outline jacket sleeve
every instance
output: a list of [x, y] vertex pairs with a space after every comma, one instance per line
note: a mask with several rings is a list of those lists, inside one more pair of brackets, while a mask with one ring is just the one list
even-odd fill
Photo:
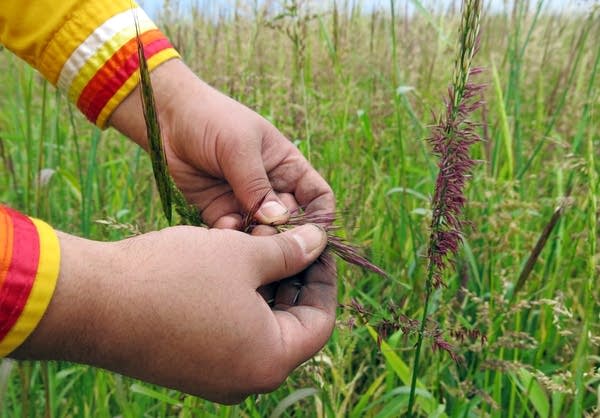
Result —
[[40, 321], [52, 297], [59, 273], [60, 257], [59, 243], [55, 232], [50, 226], [39, 220], [27, 217], [9, 208], [0, 205], [0, 358], [7, 355], [24, 342]]
[[63, 91], [90, 121], [103, 128], [114, 110], [138, 84], [138, 66], [135, 23], [135, 15], [139, 23], [141, 39], [144, 46], [145, 55], [151, 70], [166, 61], [179, 55], [143, 10], [130, 0], [34, 0], [27, 2], [12, 0], [6, 0], [0, 9], [0, 42], [41, 72], [46, 79]]
[[[3, 0], [0, 9], [0, 43], [33, 66], [47, 79], [64, 92], [91, 122], [104, 128], [112, 112], [138, 84], [138, 68], [135, 15], [139, 23], [141, 39], [150, 70], [178, 55], [167, 39], [142, 10], [129, 0], [35, 0], [29, 1]], [[59, 274], [60, 260], [60, 246], [55, 231], [42, 221], [28, 217], [0, 204], [0, 357], [8, 355], [25, 341], [38, 324], [50, 303]]]

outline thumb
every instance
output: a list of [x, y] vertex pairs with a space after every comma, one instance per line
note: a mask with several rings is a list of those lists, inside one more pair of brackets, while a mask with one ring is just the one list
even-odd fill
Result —
[[289, 217], [288, 209], [278, 197], [274, 191], [268, 178], [264, 165], [260, 151], [252, 149], [244, 151], [240, 150], [238, 152], [243, 154], [234, 159], [234, 163], [223, 167], [223, 171], [226, 178], [232, 188], [236, 198], [238, 199], [246, 211], [257, 210], [256, 205], [260, 204], [255, 216], [260, 223], [267, 224], [280, 224], [286, 221]]
[[313, 224], [306, 224], [282, 233], [270, 236], [259, 236], [253, 237], [257, 243], [255, 248], [257, 256], [255, 260], [259, 281], [259, 286], [293, 276], [301, 272], [313, 264], [325, 249], [327, 244], [327, 236], [324, 230]]

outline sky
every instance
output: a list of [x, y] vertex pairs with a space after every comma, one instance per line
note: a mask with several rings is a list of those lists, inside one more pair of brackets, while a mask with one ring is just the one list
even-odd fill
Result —
[[[544, 0], [544, 4], [546, 9], [555, 13], [559, 12], [576, 11], [586, 11], [594, 4], [600, 4], [600, 0]], [[191, 4], [197, 4], [210, 10], [225, 10], [234, 8], [235, 0], [170, 0], [174, 4], [179, 4], [181, 8], [187, 7]], [[151, 16], [155, 17], [157, 12], [163, 6], [163, 0], [137, 0]], [[390, 0], [360, 0], [363, 9], [367, 11], [377, 8], [389, 9]], [[508, 3], [510, 5], [514, 2], [510, 0], [486, 0], [484, 3], [485, 7], [489, 7], [493, 11], [503, 11]], [[458, 0], [421, 0], [422, 4], [429, 8], [434, 7], [441, 7], [445, 8], [452, 3], [458, 4]], [[408, 11], [414, 10], [412, 5], [415, 0], [396, 0], [398, 10], [402, 11], [406, 10], [405, 5], [408, 5]], [[314, 1], [315, 4], [321, 3], [328, 4], [332, 1]], [[251, 5], [255, 0], [241, 0], [246, 2]], [[536, 0], [531, 0], [532, 8], [536, 4]], [[260, 4], [263, 0], [258, 0]], [[340, 4], [345, 0], [340, 0]]]

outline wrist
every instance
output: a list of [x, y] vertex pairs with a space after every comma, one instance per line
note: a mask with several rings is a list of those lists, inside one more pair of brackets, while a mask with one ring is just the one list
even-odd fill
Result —
[[103, 277], [111, 277], [110, 269], [112, 265], [110, 257], [111, 244], [103, 243], [80, 238], [57, 231], [61, 253], [60, 270], [55, 291], [44, 315], [36, 328], [23, 344], [10, 355], [16, 359], [63, 360], [89, 363], [89, 355], [94, 352], [96, 327], [104, 298]]
[[[150, 73], [156, 106], [159, 119], [163, 133], [168, 126], [172, 114], [173, 102], [176, 95], [184, 87], [179, 85], [178, 80], [179, 76], [189, 71], [183, 62], [179, 59], [172, 59], [160, 65]], [[148, 141], [139, 84], [119, 105], [112, 114], [109, 120], [109, 125], [113, 127], [131, 139], [147, 151], [148, 149]]]

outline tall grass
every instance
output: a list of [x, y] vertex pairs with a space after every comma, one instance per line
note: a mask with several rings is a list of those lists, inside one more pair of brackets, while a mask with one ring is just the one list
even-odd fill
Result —
[[[475, 158], [483, 161], [476, 166], [467, 191], [466, 217], [476, 223], [465, 230], [463, 247], [455, 258], [456, 272], [446, 275], [447, 289], [431, 295], [438, 323], [464, 360], [461, 365], [424, 344], [415, 400], [417, 414], [459, 417], [554, 417], [592, 415], [598, 406], [599, 316], [597, 223], [598, 181], [598, 46], [600, 23], [597, 13], [550, 14], [545, 3], [516, 0], [497, 13], [484, 13], [478, 64], [487, 68], [486, 106], [473, 115], [476, 122], [488, 122], [480, 132], [487, 140], [473, 148]], [[370, 13], [361, 2], [337, 1], [327, 11], [309, 7], [306, 21], [285, 20], [300, 27], [305, 60], [295, 61], [295, 46], [287, 34], [270, 23], [279, 12], [262, 4], [240, 1], [236, 15], [215, 1], [205, 0], [191, 13], [163, 13], [161, 23], [198, 75], [270, 119], [306, 153], [332, 186], [343, 214], [342, 235], [369, 248], [369, 258], [390, 274], [389, 280], [340, 264], [340, 303], [351, 306], [353, 299], [377, 320], [395, 321], [392, 311], [415, 319], [422, 311], [431, 192], [437, 172], [425, 142], [432, 109], [438, 111], [443, 89], [450, 83], [459, 6], [444, 11], [425, 2], [393, 0], [394, 16], [387, 5]], [[225, 407], [87, 367], [62, 363], [1, 363], [0, 370], [0, 416], [155, 417], [244, 417], [283, 416], [330, 417], [395, 417], [407, 412], [414, 339], [397, 330], [378, 343], [375, 331], [357, 320], [353, 310], [340, 309], [337, 329], [325, 349], [291, 376], [274, 394], [252, 397], [238, 406]], [[105, 240], [165, 227], [148, 157], [113, 131], [99, 133], [24, 64], [5, 51], [0, 53], [0, 201], [50, 221], [57, 229]], [[559, 204], [564, 208], [517, 292], [515, 286]], [[460, 340], [470, 330], [480, 330], [487, 341]], [[407, 5], [419, 5], [407, 16]]]

